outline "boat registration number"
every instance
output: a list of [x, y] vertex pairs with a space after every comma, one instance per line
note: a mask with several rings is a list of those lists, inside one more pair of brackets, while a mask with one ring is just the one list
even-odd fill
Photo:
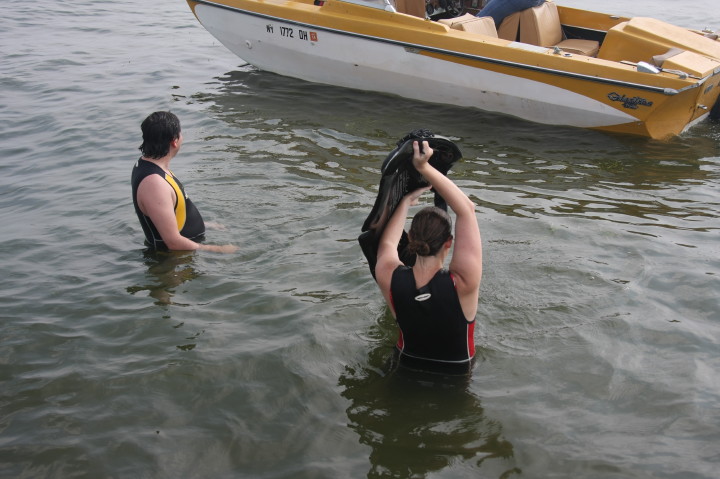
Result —
[[[282, 37], [297, 39], [304, 41], [318, 42], [318, 37], [317, 32], [300, 29], [296, 29], [291, 27], [279, 26], [276, 33]], [[271, 24], [267, 24], [266, 29], [267, 33], [275, 34], [276, 32], [275, 25]]]

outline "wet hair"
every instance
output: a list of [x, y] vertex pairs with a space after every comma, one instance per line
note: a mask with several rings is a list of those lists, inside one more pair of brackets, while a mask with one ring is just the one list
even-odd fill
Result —
[[139, 148], [144, 157], [156, 159], [162, 158], [168, 154], [171, 142], [179, 137], [181, 132], [180, 120], [172, 112], [160, 111], [151, 114], [142, 122], [141, 127], [143, 138], [143, 142]]
[[434, 256], [442, 247], [447, 240], [452, 237], [452, 221], [447, 212], [440, 208], [432, 206], [424, 208], [417, 213], [413, 218], [411, 225], [409, 234], [410, 242], [407, 248], [408, 252], [422, 256]]

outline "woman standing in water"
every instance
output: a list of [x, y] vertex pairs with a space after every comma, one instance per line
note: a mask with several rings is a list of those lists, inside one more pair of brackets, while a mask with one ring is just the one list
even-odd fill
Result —
[[[402, 356], [439, 363], [458, 364], [469, 364], [475, 353], [473, 333], [482, 271], [482, 249], [480, 233], [475, 213], [475, 205], [453, 182], [428, 163], [433, 153], [427, 141], [422, 141], [422, 149], [416, 140], [413, 144], [413, 166], [445, 201], [457, 216], [454, 239], [450, 215], [438, 207], [427, 207], [418, 212], [413, 219], [409, 233], [409, 251], [417, 255], [414, 267], [405, 266], [398, 256], [398, 243], [402, 235], [409, 207], [416, 204], [422, 193], [431, 188], [426, 187], [407, 194], [392, 215], [380, 239], [376, 269], [376, 280], [398, 324], [400, 331], [397, 347]], [[448, 269], [444, 269], [444, 263], [454, 242], [454, 248]]]

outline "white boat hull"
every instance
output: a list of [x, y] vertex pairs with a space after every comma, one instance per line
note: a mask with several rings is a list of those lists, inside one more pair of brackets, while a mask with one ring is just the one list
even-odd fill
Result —
[[[276, 18], [266, 18], [237, 11], [228, 11], [205, 5], [197, 5], [195, 13], [205, 28], [233, 53], [259, 69], [309, 81], [357, 89], [387, 93], [428, 102], [478, 108], [487, 111], [498, 112], [540, 123], [592, 128], [626, 123], [635, 120], [632, 116], [589, 98], [549, 84], [418, 55], [412, 48], [373, 39], [299, 26]], [[317, 35], [317, 41], [309, 40], [311, 31]]]

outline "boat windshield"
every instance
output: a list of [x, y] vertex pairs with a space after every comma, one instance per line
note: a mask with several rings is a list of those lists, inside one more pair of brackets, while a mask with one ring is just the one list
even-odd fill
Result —
[[342, 1], [368, 7], [374, 8], [391, 11], [395, 12], [395, 0], [342, 0]]

